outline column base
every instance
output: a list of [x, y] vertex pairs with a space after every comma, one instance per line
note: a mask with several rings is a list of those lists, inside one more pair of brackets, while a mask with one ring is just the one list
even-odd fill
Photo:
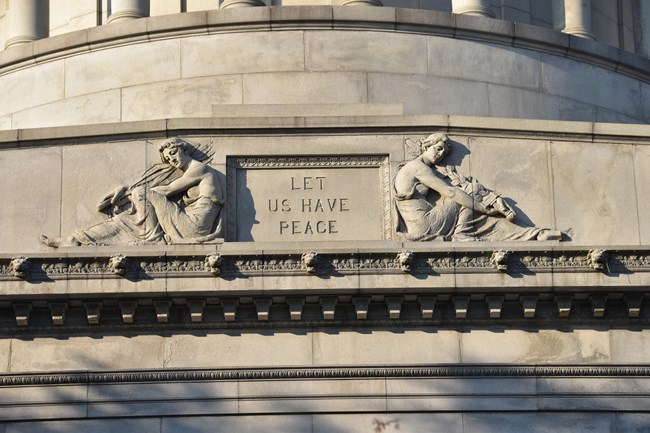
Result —
[[382, 7], [383, 3], [379, 0], [340, 0], [337, 5], [348, 6], [375, 6]]
[[495, 18], [495, 16], [490, 9], [480, 8], [459, 8], [452, 11], [454, 14], [458, 14], [474, 16], [482, 16], [490, 18]]
[[33, 42], [37, 40], [42, 38], [25, 35], [19, 35], [21, 36], [16, 36], [9, 39], [5, 42], [4, 48], [7, 49], [11, 47], [25, 44]]
[[220, 9], [224, 9], [242, 7], [264, 7], [267, 5], [263, 1], [259, 0], [226, 0], [221, 4]]
[[595, 35], [586, 29], [581, 27], [570, 27], [563, 29], [561, 32], [575, 36], [593, 40], [597, 40], [596, 39]]
[[121, 21], [133, 19], [137, 19], [147, 17], [139, 11], [132, 10], [127, 10], [125, 11], [120, 11], [110, 15], [106, 22], [108, 24]]

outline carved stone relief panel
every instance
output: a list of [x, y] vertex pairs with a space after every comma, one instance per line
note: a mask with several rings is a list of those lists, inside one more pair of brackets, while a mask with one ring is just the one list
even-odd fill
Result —
[[231, 157], [227, 163], [227, 241], [312, 241], [379, 240], [391, 238], [391, 207], [388, 156], [365, 156], [246, 157]]

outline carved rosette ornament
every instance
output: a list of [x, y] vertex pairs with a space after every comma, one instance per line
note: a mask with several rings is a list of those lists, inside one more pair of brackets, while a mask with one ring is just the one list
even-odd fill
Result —
[[606, 250], [600, 249], [593, 249], [588, 252], [587, 256], [587, 260], [590, 267], [595, 270], [599, 271], [603, 271], [607, 265], [608, 259], [609, 259], [609, 255]]
[[116, 254], [109, 257], [108, 263], [108, 267], [114, 274], [119, 275], [125, 275], [128, 264], [128, 258], [121, 254]]
[[11, 274], [15, 277], [23, 279], [27, 277], [26, 276], [30, 266], [29, 259], [25, 257], [16, 257], [11, 260], [10, 265]]
[[405, 250], [397, 254], [396, 259], [397, 263], [399, 264], [400, 268], [403, 272], [407, 272], [407, 273], [411, 271], [411, 267], [414, 261], [415, 255], [413, 252]]
[[494, 265], [497, 270], [504, 272], [508, 270], [509, 261], [511, 253], [510, 251], [502, 250], [494, 250], [490, 260]]
[[302, 253], [301, 260], [303, 264], [306, 268], [308, 273], [315, 273], [318, 260], [318, 254], [315, 252], [308, 252], [303, 254]]
[[217, 253], [206, 256], [205, 260], [205, 264], [207, 268], [212, 274], [216, 276], [220, 275], [223, 264], [223, 258], [220, 254]]

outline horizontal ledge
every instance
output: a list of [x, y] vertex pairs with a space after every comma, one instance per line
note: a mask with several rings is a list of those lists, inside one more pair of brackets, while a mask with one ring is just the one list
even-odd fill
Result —
[[612, 140], [642, 144], [650, 144], [650, 125], [525, 119], [446, 115], [378, 115], [374, 116], [251, 117], [224, 117], [169, 119], [143, 121], [11, 130], [0, 131], [0, 150], [27, 147], [50, 146], [55, 143], [62, 144], [76, 144], [80, 141], [90, 142], [103, 139], [117, 140], [173, 137], [186, 133], [202, 133], [218, 135], [248, 135], [348, 133], [424, 133], [434, 131], [443, 131], [456, 134], [474, 133], [479, 132], [484, 135], [508, 136], [544, 139], [568, 137], [582, 141], [599, 141]]
[[187, 381], [252, 380], [311, 379], [382, 378], [494, 377], [577, 377], [614, 378], [637, 377], [650, 378], [650, 366], [614, 365], [554, 365], [456, 364], [427, 365], [342, 367], [292, 367], [270, 368], [265, 367], [220, 369], [174, 369], [111, 371], [97, 371], [9, 374], [0, 374], [0, 386], [27, 386], [64, 384], [145, 383]]
[[333, 6], [273, 6], [265, 7], [203, 11], [145, 18], [100, 26], [43, 39], [11, 49], [0, 52], [0, 73], [6, 72], [59, 58], [128, 43], [139, 43], [168, 38], [223, 32], [299, 30], [320, 29], [407, 32], [468, 39], [523, 47], [570, 57], [608, 68], [650, 83], [650, 60], [602, 43], [568, 35], [546, 28], [495, 19], [415, 9]]

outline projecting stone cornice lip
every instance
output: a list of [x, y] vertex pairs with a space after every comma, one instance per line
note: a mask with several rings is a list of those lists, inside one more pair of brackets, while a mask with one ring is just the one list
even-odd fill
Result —
[[477, 134], [489, 136], [538, 139], [542, 140], [566, 138], [576, 141], [628, 142], [636, 144], [650, 144], [650, 125], [506, 118], [447, 115], [413, 115], [409, 116], [363, 116], [331, 117], [327, 116], [252, 118], [225, 117], [211, 118], [183, 118], [38, 128], [9, 130], [0, 131], [0, 150], [25, 147], [75, 144], [105, 139], [115, 140], [128, 139], [161, 139], [187, 134], [243, 135], [291, 133], [347, 133], [352, 132], [421, 134], [433, 131], [461, 134]]
[[650, 59], [598, 42], [535, 26], [488, 18], [414, 9], [332, 6], [275, 6], [271, 7], [241, 8], [193, 12], [130, 20], [59, 35], [22, 45], [0, 52], [0, 73], [7, 73], [13, 70], [56, 59], [121, 45], [192, 35], [254, 31], [307, 30], [357, 30], [423, 34], [495, 43], [547, 52], [568, 57], [614, 70], [650, 83]]

